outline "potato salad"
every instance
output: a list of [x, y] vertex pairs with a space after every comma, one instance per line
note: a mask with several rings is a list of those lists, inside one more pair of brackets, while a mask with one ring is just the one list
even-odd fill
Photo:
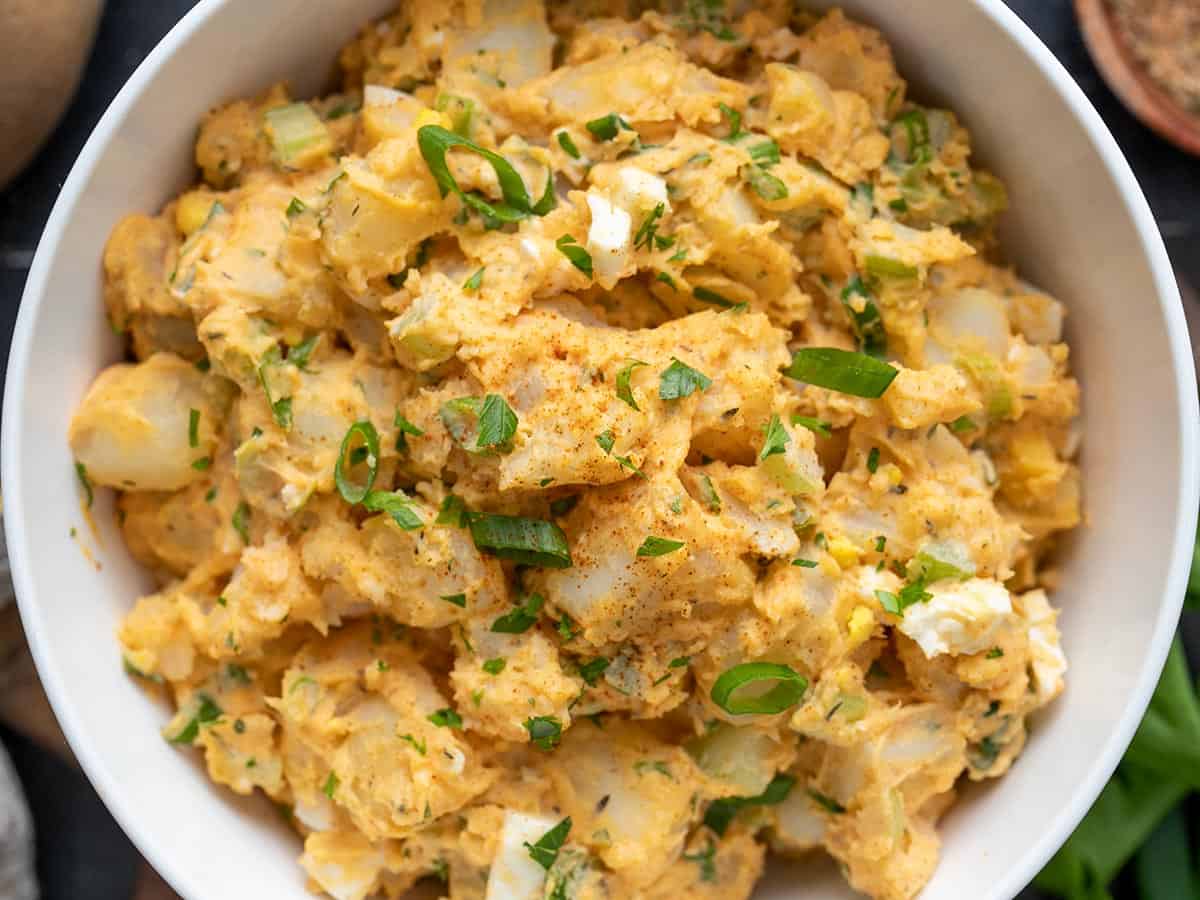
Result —
[[803, 13], [786, 1], [412, 0], [346, 45], [329, 96], [296, 100], [283, 84], [215, 108], [199, 123], [196, 184], [155, 214], [132, 213], [115, 226], [103, 257], [104, 300], [127, 357], [99, 374], [77, 409], [69, 434], [83, 504], [111, 488], [123, 540], [159, 588], [134, 602], [118, 634], [125, 670], [175, 710], [162, 734], [231, 792], [269, 797], [303, 841], [298, 860], [310, 889], [343, 900], [404, 897], [421, 881], [453, 900], [733, 900], [751, 897], [769, 855], [829, 854], [855, 889], [878, 900], [914, 898], [938, 865], [938, 822], [964, 783], [1001, 777], [1021, 754], [1030, 715], [1060, 694], [1065, 667], [1053, 605], [1055, 539], [1080, 523], [1078, 392], [1062, 337], [1064, 307], [1004, 264], [993, 226], [1008, 200], [998, 179], [975, 165], [962, 121], [910, 97], [882, 34], [837, 12]]

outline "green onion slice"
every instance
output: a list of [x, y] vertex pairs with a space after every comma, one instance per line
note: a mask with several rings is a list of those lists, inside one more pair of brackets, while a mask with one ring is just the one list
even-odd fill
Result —
[[588, 131], [599, 141], [609, 141], [614, 140], [620, 130], [633, 131], [632, 127], [621, 117], [615, 113], [611, 113], [605, 116], [589, 121], [585, 125]]
[[572, 561], [566, 536], [554, 522], [530, 518], [483, 513], [470, 513], [469, 526], [476, 547], [495, 556], [527, 565], [549, 568], [570, 568]]
[[830, 422], [816, 418], [795, 414], [791, 418], [792, 424], [801, 426], [811, 431], [824, 437], [830, 437], [832, 426]]
[[[370, 421], [360, 420], [351, 425], [343, 439], [334, 472], [336, 487], [345, 501], [352, 504], [362, 502], [371, 492], [378, 471], [380, 450], [378, 433]], [[367, 477], [363, 483], [356, 484], [350, 480], [347, 473], [348, 461], [356, 443], [357, 437], [368, 450], [365, 462], [367, 466]]]
[[[859, 276], [855, 275], [840, 295], [842, 304], [850, 320], [852, 329], [859, 342], [862, 352], [872, 357], [883, 358], [887, 351], [887, 336], [879, 310], [872, 294]], [[862, 311], [856, 309], [855, 296], [862, 298]]]
[[[631, 382], [631, 375], [636, 368], [649, 365], [645, 362], [635, 359], [630, 359], [619, 371], [616, 377], [616, 390], [618, 398], [635, 410], [640, 410], [632, 391]], [[611, 452], [613, 442], [610, 438], [607, 446], [600, 444], [607, 452]], [[611, 430], [607, 434], [611, 437]]]
[[808, 680], [785, 664], [767, 662], [754, 662], [737, 665], [727, 670], [716, 680], [711, 690], [711, 700], [730, 715], [771, 715], [780, 713], [797, 704], [802, 698], [808, 686]]
[[566, 154], [572, 158], [577, 160], [581, 158], [581, 153], [568, 132], [564, 130], [557, 133], [557, 141]]
[[748, 165], [741, 168], [741, 176], [760, 198], [768, 202], [773, 202], [785, 199], [790, 195], [785, 182], [758, 165]]
[[786, 376], [810, 384], [847, 394], [867, 398], [878, 398], [884, 393], [900, 371], [887, 363], [861, 353], [826, 347], [803, 348], [795, 352], [791, 364], [782, 371]]
[[199, 446], [199, 436], [198, 431], [201, 414], [198, 409], [192, 408], [189, 411], [189, 427], [188, 431], [189, 441], [189, 446], [195, 448]]

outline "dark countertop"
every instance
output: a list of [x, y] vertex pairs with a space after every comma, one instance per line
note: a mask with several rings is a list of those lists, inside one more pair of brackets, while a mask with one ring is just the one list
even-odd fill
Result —
[[[0, 195], [0, 346], [5, 364], [25, 276], [41, 231], [61, 185], [86, 138], [114, 95], [166, 31], [195, 4], [195, 0], [109, 0], [83, 82], [61, 125], [29, 169]], [[130, 900], [137, 857], [80, 774], [1, 727], [0, 740], [8, 747], [29, 794], [38, 831], [38, 860], [44, 900]], [[1177, 271], [1191, 284], [1200, 284], [1200, 254], [1191, 251], [1200, 228], [1200, 162], [1167, 144], [1138, 123], [1107, 89], [1088, 56], [1077, 29], [1069, 0], [1007, 0], [1073, 74], [1108, 124], [1129, 159], [1158, 220]], [[1135, 896], [1117, 884], [1114, 898]], [[1021, 900], [1035, 900], [1039, 895], [1029, 890]]]

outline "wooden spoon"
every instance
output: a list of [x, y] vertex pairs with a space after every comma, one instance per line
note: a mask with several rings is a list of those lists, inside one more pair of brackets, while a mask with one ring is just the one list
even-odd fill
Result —
[[1106, 0], [1075, 0], [1075, 9], [1084, 39], [1093, 60], [1110, 88], [1141, 121], [1168, 141], [1195, 155], [1200, 156], [1200, 117], [1181, 106], [1156, 83], [1123, 40]]

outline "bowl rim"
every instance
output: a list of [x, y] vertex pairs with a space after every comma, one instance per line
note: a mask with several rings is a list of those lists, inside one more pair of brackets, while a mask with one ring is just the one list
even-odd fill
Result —
[[[1014, 42], [1070, 108], [1117, 187], [1136, 230], [1156, 288], [1156, 300], [1166, 328], [1176, 389], [1180, 430], [1180, 501], [1165, 592], [1152, 637], [1120, 720], [1079, 781], [1071, 799], [989, 893], [987, 900], [1013, 900], [1065, 841], [1089, 809], [1121, 759], [1149, 703], [1177, 627], [1192, 558], [1200, 497], [1200, 465], [1195, 464], [1200, 446], [1200, 413], [1194, 364], [1182, 303], [1169, 257], [1147, 201], [1115, 139], [1076, 81], [1034, 32], [1001, 0], [969, 0]], [[39, 241], [22, 296], [10, 352], [0, 428], [0, 445], [13, 448], [19, 445], [37, 308], [45, 301], [47, 279], [60, 251], [63, 233], [102, 154], [136, 103], [173, 53], [224, 6], [241, 0], [199, 0], [141, 62], [98, 121], [64, 182]], [[25, 633], [45, 692], [74, 755], [111, 814], [150, 864], [181, 896], [200, 900], [204, 886], [184, 874], [141, 821], [118, 782], [113, 779], [70, 704], [70, 688], [49, 662], [51, 636], [33, 612], [38, 605], [25, 530], [14, 525], [25, 520], [26, 512], [19, 452], [8, 452], [0, 460], [0, 477], [8, 513], [6, 538], [15, 591]]]

